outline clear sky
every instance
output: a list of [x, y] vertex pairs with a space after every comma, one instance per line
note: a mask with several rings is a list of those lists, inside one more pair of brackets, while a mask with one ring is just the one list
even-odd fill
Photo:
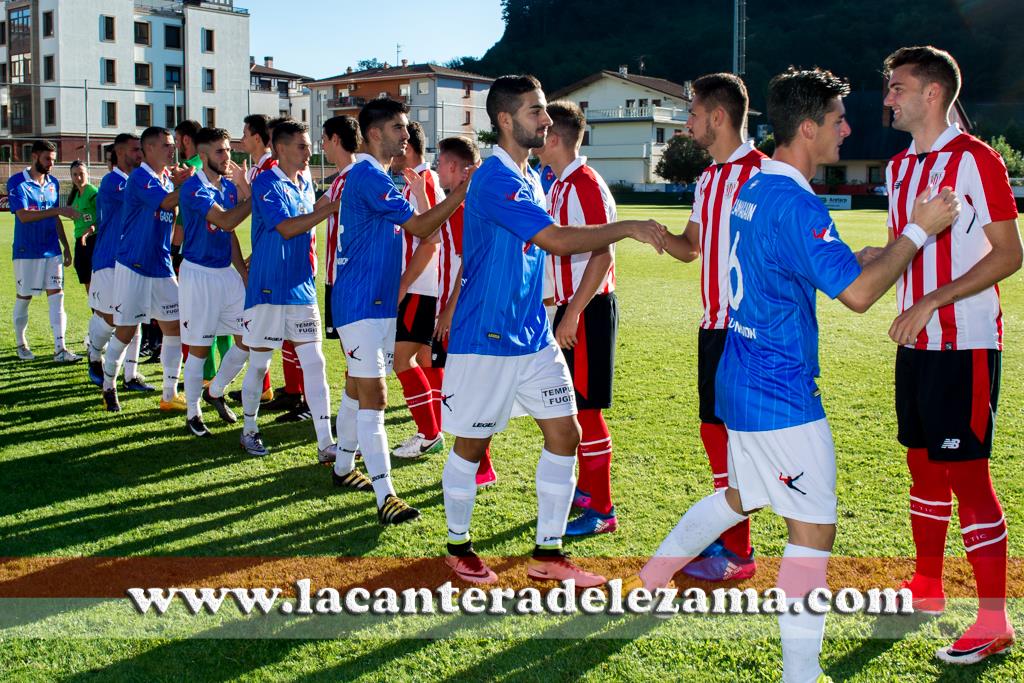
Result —
[[432, 62], [441, 63], [459, 56], [480, 56], [501, 37], [504, 28], [499, 0], [235, 0], [236, 6], [248, 8], [250, 15], [250, 52], [260, 64], [266, 55], [274, 56], [274, 67], [316, 78], [322, 78], [341, 73], [361, 60], [374, 58], [396, 64], [396, 44], [401, 45], [400, 57], [412, 63]]

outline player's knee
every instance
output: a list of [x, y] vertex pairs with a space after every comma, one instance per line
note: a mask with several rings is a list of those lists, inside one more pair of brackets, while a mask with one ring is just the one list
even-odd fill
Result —
[[829, 551], [833, 548], [836, 532], [836, 524], [817, 524], [787, 519], [789, 534], [789, 544]]

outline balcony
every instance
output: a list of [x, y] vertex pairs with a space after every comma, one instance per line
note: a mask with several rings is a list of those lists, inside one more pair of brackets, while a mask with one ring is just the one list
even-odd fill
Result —
[[687, 111], [678, 108], [654, 106], [632, 107], [621, 106], [613, 108], [589, 108], [584, 111], [588, 122], [609, 121], [661, 121], [683, 123], [687, 120]]
[[327, 109], [342, 109], [362, 107], [366, 103], [366, 99], [362, 97], [347, 96], [327, 100], [326, 105]]

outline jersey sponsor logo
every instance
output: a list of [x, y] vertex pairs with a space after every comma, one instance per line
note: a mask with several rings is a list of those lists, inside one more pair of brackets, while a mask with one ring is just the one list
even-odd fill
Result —
[[187, 330], [189, 326], [189, 321], [187, 320], [183, 321], [182, 320], [182, 324]]
[[929, 188], [931, 191], [930, 196], [934, 196], [937, 191], [942, 180], [945, 174], [944, 170], [932, 170], [929, 176]]
[[151, 189], [155, 187], [160, 186], [162, 187], [158, 181], [150, 180], [147, 184], [145, 189]]
[[492, 332], [488, 332], [486, 336], [490, 339], [499, 340], [501, 339], [501, 335], [498, 333]]
[[574, 397], [574, 388], [568, 385], [561, 385], [559, 386], [546, 389], [541, 391], [542, 400], [545, 407], [552, 407], [560, 405], [567, 405], [573, 403]]
[[803, 472], [795, 476], [784, 476], [780, 471], [779, 480], [789, 488], [803, 495], [807, 495], [806, 492], [802, 490], [795, 485], [795, 482], [803, 476]]
[[836, 238], [833, 236], [832, 231], [835, 223], [830, 222], [830, 224], [819, 231], [812, 229], [812, 233], [814, 237], [827, 243], [836, 241]]
[[272, 190], [264, 194], [261, 199], [265, 202], [269, 201], [269, 197], [272, 193]]
[[731, 214], [749, 222], [751, 221], [755, 211], [756, 211], [757, 205], [746, 200], [738, 199], [735, 203], [732, 209]]
[[946, 438], [941, 445], [941, 449], [955, 450], [960, 448], [961, 439], [950, 438]]
[[728, 328], [746, 339], [757, 339], [757, 332], [756, 328], [752, 328], [739, 323], [735, 318], [731, 318], [728, 323]]
[[118, 304], [114, 306], [113, 309], [115, 312], [120, 313], [122, 304]]

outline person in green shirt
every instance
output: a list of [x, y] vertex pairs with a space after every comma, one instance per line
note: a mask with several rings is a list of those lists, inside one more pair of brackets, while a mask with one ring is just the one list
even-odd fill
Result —
[[88, 295], [92, 268], [92, 253], [96, 236], [96, 206], [97, 188], [89, 182], [89, 170], [82, 160], [75, 160], [70, 167], [73, 185], [68, 198], [68, 204], [81, 214], [74, 222], [74, 265], [79, 282], [83, 284]]

